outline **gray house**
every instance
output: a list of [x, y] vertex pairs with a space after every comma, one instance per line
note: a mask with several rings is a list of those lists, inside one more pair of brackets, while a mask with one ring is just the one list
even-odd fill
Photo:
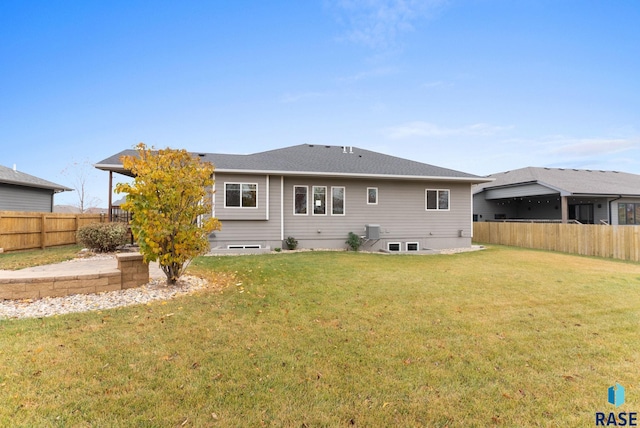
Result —
[[528, 167], [490, 175], [494, 182], [477, 184], [473, 190], [474, 220], [479, 221], [506, 220], [525, 220], [566, 222], [571, 221], [586, 224], [640, 225], [640, 175], [614, 171], [575, 169]]
[[[221, 220], [223, 229], [212, 234], [210, 241], [212, 250], [248, 248], [261, 249], [284, 247], [284, 240], [290, 236], [298, 240], [300, 248], [346, 248], [345, 241], [350, 231], [365, 237], [364, 250], [411, 251], [471, 246], [472, 229], [472, 185], [492, 180], [473, 175], [353, 147], [314, 145], [299, 145], [290, 147], [245, 155], [201, 153], [197, 155], [215, 165], [215, 178], [212, 215]], [[136, 154], [135, 150], [126, 150], [98, 163], [95, 167], [110, 172], [110, 184], [114, 172], [131, 176], [122, 166], [120, 156]]]
[[0, 211], [53, 212], [54, 200], [54, 195], [59, 192], [74, 190], [51, 182], [19, 171], [14, 167], [13, 169], [6, 167], [0, 165]]

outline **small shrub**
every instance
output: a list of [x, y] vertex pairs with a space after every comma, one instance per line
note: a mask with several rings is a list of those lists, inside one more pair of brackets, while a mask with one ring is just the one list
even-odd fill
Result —
[[94, 223], [81, 227], [77, 232], [77, 239], [78, 243], [89, 249], [101, 252], [108, 252], [113, 251], [118, 247], [128, 243], [129, 238], [127, 225], [123, 223]]
[[297, 248], [298, 242], [294, 237], [290, 236], [286, 238], [285, 243], [286, 247], [290, 250], [294, 250]]
[[276, 247], [274, 250], [274, 251], [279, 253], [280, 251], [281, 253], [281, 249], [280, 247]]
[[358, 252], [360, 248], [362, 245], [364, 241], [360, 236], [352, 232], [349, 232], [347, 241], [344, 242], [349, 246], [351, 250]]

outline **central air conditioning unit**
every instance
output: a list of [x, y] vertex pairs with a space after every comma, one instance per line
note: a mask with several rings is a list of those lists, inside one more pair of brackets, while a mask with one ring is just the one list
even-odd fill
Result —
[[365, 226], [365, 238], [368, 240], [376, 240], [380, 239], [380, 225], [370, 224]]

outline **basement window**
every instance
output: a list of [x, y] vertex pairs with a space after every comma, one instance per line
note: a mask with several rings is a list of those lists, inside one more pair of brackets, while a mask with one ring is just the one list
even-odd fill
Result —
[[387, 245], [387, 250], [390, 252], [400, 252], [401, 250], [401, 243], [399, 242], [389, 242]]
[[417, 242], [407, 242], [406, 245], [406, 250], [409, 251], [419, 251], [419, 243]]
[[241, 244], [237, 245], [227, 245], [227, 249], [261, 249], [261, 245], [259, 244]]

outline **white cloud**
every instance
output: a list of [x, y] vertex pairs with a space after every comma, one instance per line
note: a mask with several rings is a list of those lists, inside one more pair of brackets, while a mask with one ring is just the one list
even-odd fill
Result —
[[419, 86], [424, 89], [429, 89], [441, 87], [445, 87], [452, 86], [452, 85], [453, 84], [442, 81], [434, 81], [430, 82], [424, 83], [423, 84]]
[[379, 67], [361, 72], [348, 76], [337, 79], [342, 82], [355, 82], [367, 79], [395, 74], [399, 71], [396, 67]]
[[432, 123], [420, 121], [416, 121], [385, 129], [384, 132], [389, 138], [395, 139], [399, 139], [417, 137], [438, 137], [471, 136], [491, 136], [508, 129], [512, 129], [513, 127], [496, 126], [484, 123], [479, 123], [456, 128], [451, 128], [441, 127]]
[[284, 103], [292, 103], [300, 101], [304, 99], [317, 98], [328, 96], [330, 94], [323, 92], [302, 92], [298, 93], [286, 93], [281, 97], [280, 101]]
[[550, 151], [560, 155], [585, 156], [589, 157], [604, 154], [612, 154], [640, 148], [640, 140], [618, 138], [614, 139], [601, 138], [583, 139], [565, 139], [561, 137], [550, 142], [557, 146]]
[[394, 43], [397, 34], [414, 30], [414, 22], [420, 18], [424, 18], [444, 4], [445, 0], [337, 0], [328, 2], [339, 12], [337, 18], [346, 28], [345, 34], [339, 38], [358, 44], [362, 44], [371, 48], [386, 48]]

